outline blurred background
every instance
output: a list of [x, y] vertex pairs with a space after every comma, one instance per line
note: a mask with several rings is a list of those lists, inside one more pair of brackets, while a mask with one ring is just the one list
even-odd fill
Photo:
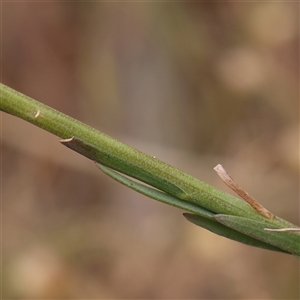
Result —
[[[170, 2], [159, 3], [109, 2], [40, 2], [2, 2], [2, 82], [13, 88], [166, 162], [220, 189], [230, 192], [212, 169], [220, 162], [239, 184], [272, 212], [299, 225], [299, 3], [229, 2], [216, 3]], [[154, 201], [121, 186], [97, 170], [92, 162], [60, 145], [58, 138], [24, 121], [2, 113], [2, 278], [3, 298], [75, 298], [96, 299], [154, 298], [241, 299], [299, 299], [299, 260], [292, 256], [249, 247], [215, 235], [186, 221], [179, 210]]]

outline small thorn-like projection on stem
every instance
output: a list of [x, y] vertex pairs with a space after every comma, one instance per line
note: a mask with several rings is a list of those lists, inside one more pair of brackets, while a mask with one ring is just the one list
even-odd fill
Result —
[[220, 163], [214, 169], [227, 186], [228, 186], [244, 200], [254, 208], [257, 212], [266, 217], [270, 219], [274, 219], [274, 215], [265, 208], [244, 190], [238, 186], [238, 185], [227, 172]]
[[38, 118], [40, 114], [40, 110], [38, 110], [34, 113], [34, 117], [37, 118]]

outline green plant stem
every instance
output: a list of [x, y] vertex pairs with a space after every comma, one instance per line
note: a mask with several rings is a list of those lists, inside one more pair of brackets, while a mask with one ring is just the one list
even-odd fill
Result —
[[[221, 191], [155, 158], [122, 143], [68, 116], [26, 96], [0, 83], [0, 110], [25, 120], [61, 138], [64, 145], [97, 162], [102, 170], [114, 179], [127, 186], [154, 199], [186, 210], [195, 214], [186, 216], [189, 221], [227, 237], [259, 247], [266, 248], [266, 244], [271, 245], [268, 249], [287, 252], [300, 256], [300, 234], [296, 232], [266, 232], [262, 226], [269, 228], [295, 228], [296, 226], [275, 216], [274, 219], [269, 219], [261, 215], [245, 202]], [[155, 188], [155, 189], [145, 186], [128, 179], [121, 174], [124, 174], [137, 179]], [[120, 174], [110, 171], [110, 169], [120, 172]]]
[[216, 189], [209, 185], [155, 158], [122, 143], [102, 133], [97, 130], [43, 104], [6, 86], [1, 83], [1, 110], [25, 120], [63, 139], [68, 139], [75, 137], [84, 144], [81, 148], [87, 147], [87, 153], [80, 153], [86, 156], [91, 152], [90, 149], [94, 149], [93, 157], [88, 157], [99, 162], [103, 165], [110, 167], [123, 173], [143, 181], [163, 191], [181, 199], [196, 203], [208, 210], [217, 213], [228, 213], [239, 216], [250, 216], [254, 217], [258, 216], [257, 212], [252, 209], [247, 203]]

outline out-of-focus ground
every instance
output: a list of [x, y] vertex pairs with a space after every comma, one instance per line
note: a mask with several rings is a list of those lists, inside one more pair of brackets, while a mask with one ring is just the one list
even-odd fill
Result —
[[[230, 192], [213, 171], [215, 165], [221, 162], [237, 182], [272, 212], [299, 225], [299, 3], [230, 2], [216, 3], [112, 3], [3, 2], [2, 7], [2, 82], [44, 103], [76, 118], [108, 134], [161, 159], [221, 189]], [[129, 190], [106, 177], [89, 161], [60, 145], [58, 138], [23, 121], [2, 113], [2, 140], [2, 298], [54, 298], [117, 299], [132, 298], [263, 299], [299, 299], [299, 260], [292, 256], [249, 247], [217, 236], [186, 221], [179, 210], [154, 201]]]

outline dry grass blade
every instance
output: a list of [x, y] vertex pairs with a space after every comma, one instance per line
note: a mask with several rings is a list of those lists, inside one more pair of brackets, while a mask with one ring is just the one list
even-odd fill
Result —
[[265, 208], [244, 190], [238, 186], [238, 185], [227, 172], [220, 163], [214, 169], [227, 186], [228, 186], [235, 192], [244, 200], [248, 203], [258, 212], [262, 215], [270, 219], [274, 219], [274, 215]]

